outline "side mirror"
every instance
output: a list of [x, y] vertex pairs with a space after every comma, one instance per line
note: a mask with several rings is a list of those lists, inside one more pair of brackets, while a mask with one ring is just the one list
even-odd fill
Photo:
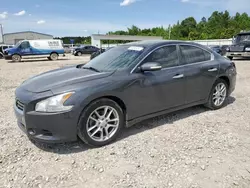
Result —
[[148, 62], [144, 64], [143, 64], [140, 69], [141, 69], [142, 72], [149, 71], [157, 71], [162, 69], [162, 67], [160, 63], [154, 62]]

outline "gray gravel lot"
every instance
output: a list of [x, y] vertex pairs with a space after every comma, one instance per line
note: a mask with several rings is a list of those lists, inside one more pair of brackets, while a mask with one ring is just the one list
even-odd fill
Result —
[[88, 57], [73, 57], [69, 56], [55, 62], [47, 61], [28, 61], [20, 63], [10, 63], [0, 59], [0, 187], [11, 187], [15, 188], [40, 187], [52, 188], [57, 187], [101, 187], [105, 188], [112, 187], [177, 187], [192, 188], [239, 187], [250, 188], [250, 65], [250, 61], [236, 61], [238, 74], [237, 87], [235, 91], [229, 99], [226, 107], [217, 111], [210, 111], [201, 106], [191, 108], [148, 120], [127, 129], [119, 140], [112, 144], [101, 148], [90, 148], [80, 142], [66, 144], [44, 145], [30, 142], [17, 126], [13, 109], [15, 88], [26, 79], [34, 75], [56, 68], [88, 61]]

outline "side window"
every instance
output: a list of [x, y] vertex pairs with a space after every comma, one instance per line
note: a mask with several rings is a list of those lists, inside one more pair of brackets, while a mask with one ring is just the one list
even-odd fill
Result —
[[7, 46], [3, 46], [3, 50], [7, 49], [9, 47]]
[[149, 55], [144, 61], [144, 63], [149, 62], [157, 62], [161, 64], [163, 68], [166, 68], [176, 66], [178, 65], [178, 56], [177, 49], [175, 45], [171, 46], [168, 46], [162, 47], [156, 50]]
[[20, 46], [22, 48], [20, 49], [25, 49], [30, 48], [30, 45], [28, 41], [23, 41], [25, 42], [22, 42]]
[[205, 61], [207, 61], [211, 60], [211, 54], [208, 52], [204, 50], [203, 50], [205, 58]]
[[211, 59], [211, 54], [200, 48], [192, 46], [185, 45], [181, 45], [180, 47], [182, 59], [181, 62], [183, 64], [190, 64], [200, 62], [207, 61]]

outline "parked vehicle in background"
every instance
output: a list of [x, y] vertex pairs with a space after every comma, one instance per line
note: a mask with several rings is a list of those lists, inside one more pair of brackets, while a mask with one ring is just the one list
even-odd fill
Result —
[[10, 45], [0, 44], [0, 59], [4, 58], [4, 51], [9, 48], [13, 48], [13, 45]]
[[81, 56], [83, 54], [91, 54], [100, 50], [100, 49], [94, 46], [84, 46], [82, 47], [76, 48], [73, 53], [75, 56]]
[[228, 58], [232, 60], [235, 57], [250, 57], [250, 32], [244, 32], [240, 33], [234, 38], [233, 43], [232, 45], [228, 47], [226, 55]]
[[11, 60], [15, 62], [20, 62], [22, 58], [23, 59], [38, 58], [42, 58], [46, 57], [50, 60], [57, 60], [60, 55], [64, 57], [64, 51], [63, 44], [61, 40], [25, 40], [18, 42], [13, 48], [9, 48], [5, 50], [5, 52], [4, 56], [6, 60]]
[[229, 47], [229, 45], [222, 45], [221, 48], [221, 55], [224, 56], [226, 55], [227, 51], [227, 50]]
[[89, 145], [98, 146], [103, 146], [115, 140], [124, 128], [146, 119], [196, 105], [204, 105], [214, 110], [222, 108], [226, 103], [227, 97], [234, 91], [236, 83], [236, 69], [235, 64], [210, 49], [198, 44], [181, 41], [143, 41], [119, 46], [109, 50], [87, 63], [50, 71], [24, 81], [15, 91], [15, 111], [19, 127], [32, 139], [44, 142], [56, 142], [75, 141], [78, 137]]
[[107, 47], [109, 48], [103, 49], [102, 48], [96, 52], [92, 53], [90, 59], [92, 59], [98, 56], [106, 51], [110, 50], [112, 47]]
[[213, 45], [208, 47], [213, 50], [215, 52], [221, 55], [222, 53], [221, 46], [217, 45]]
[[66, 54], [71, 53], [72, 53], [72, 49], [70, 47], [66, 46], [64, 46], [64, 51]]

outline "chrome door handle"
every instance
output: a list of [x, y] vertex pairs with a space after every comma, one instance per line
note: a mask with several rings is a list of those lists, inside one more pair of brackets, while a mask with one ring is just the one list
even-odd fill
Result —
[[212, 68], [207, 71], [211, 72], [214, 72], [218, 70], [217, 68]]
[[183, 78], [185, 76], [182, 74], [180, 74], [175, 76], [172, 78], [175, 79]]

